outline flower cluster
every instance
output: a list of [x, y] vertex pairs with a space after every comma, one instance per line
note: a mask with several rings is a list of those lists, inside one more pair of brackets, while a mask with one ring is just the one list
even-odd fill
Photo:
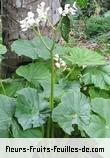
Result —
[[38, 26], [41, 24], [39, 23], [45, 24], [47, 20], [48, 14], [48, 12], [50, 8], [49, 7], [45, 8], [45, 2], [41, 2], [38, 6], [36, 10], [37, 16], [37, 18], [36, 18], [34, 13], [30, 11], [31, 12], [28, 12], [27, 16], [24, 20], [20, 21], [20, 24], [22, 31], [26, 31], [30, 28], [34, 26]]
[[49, 9], [50, 11], [50, 7], [45, 8], [45, 2], [41, 2], [39, 6], [38, 4], [38, 8], [36, 9], [38, 16], [37, 20], [38, 18], [38, 23], [43, 22], [45, 24], [47, 20], [48, 14]]
[[75, 15], [77, 10], [76, 3], [75, 1], [73, 5], [72, 8], [70, 4], [66, 4], [64, 8], [64, 11], [62, 7], [58, 8], [58, 10], [59, 14], [63, 16], [70, 15]]
[[63, 58], [60, 58], [58, 54], [55, 54], [54, 58], [55, 64], [55, 66], [58, 68], [62, 68], [60, 67], [64, 68], [64, 71], [67, 67], [67, 66], [64, 60], [61, 59]]

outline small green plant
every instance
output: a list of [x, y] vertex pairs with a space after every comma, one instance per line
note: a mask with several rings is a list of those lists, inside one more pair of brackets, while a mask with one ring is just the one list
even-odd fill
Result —
[[[64, 9], [58, 8], [61, 18], [57, 26], [53, 26], [47, 15], [50, 8], [45, 8], [45, 3], [41, 3], [37, 8], [38, 16], [37, 20], [33, 13], [29, 12], [27, 17], [21, 22], [22, 31], [26, 31], [30, 29], [35, 32], [35, 37], [31, 40], [25, 40], [19, 39], [12, 44], [11, 48], [17, 55], [22, 56], [22, 55], [32, 59], [32, 63], [20, 66], [16, 71], [16, 75], [14, 79], [3, 80], [0, 89], [1, 94], [0, 97], [0, 137], [29, 138], [33, 137], [37, 138], [42, 137], [50, 138], [57, 137], [74, 137], [75, 135], [81, 137], [110, 137], [110, 120], [109, 116], [110, 110], [110, 99], [108, 99], [110, 87], [110, 66], [105, 59], [105, 58], [96, 52], [83, 47], [72, 47], [68, 44], [69, 40], [70, 16], [76, 14], [77, 9], [75, 3], [72, 8], [68, 3]], [[46, 23], [47, 21], [52, 28], [52, 34], [53, 32], [52, 40], [42, 35], [40, 29], [40, 25]], [[63, 46], [57, 43], [56, 42], [56, 36], [59, 32], [67, 44]], [[100, 89], [101, 93], [97, 95], [97, 89]], [[102, 98], [102, 94], [106, 95], [106, 97]]]
[[110, 17], [96, 16], [97, 17], [92, 17], [88, 19], [87, 18], [86, 25], [86, 32], [88, 36], [92, 36], [104, 33], [108, 33], [106, 32], [110, 31]]

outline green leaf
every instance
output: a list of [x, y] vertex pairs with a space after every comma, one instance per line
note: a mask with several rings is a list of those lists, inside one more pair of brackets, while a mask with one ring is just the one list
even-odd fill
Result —
[[89, 126], [85, 128], [85, 129], [87, 133], [90, 137], [105, 138], [110, 138], [110, 99], [96, 98], [92, 100], [91, 103], [93, 112], [94, 112], [98, 115], [92, 115], [91, 122]]
[[[24, 88], [25, 83], [19, 79], [20, 80], [16, 79], [14, 80], [12, 79], [6, 79], [2, 81], [2, 83], [4, 86], [5, 91], [6, 95], [11, 97], [15, 96], [16, 92], [17, 91], [23, 88]], [[0, 86], [0, 93], [4, 94], [3, 93], [3, 89], [1, 85]]]
[[[71, 70], [70, 70], [68, 78], [69, 78], [69, 80], [73, 81], [74, 80], [78, 80], [81, 74], [81, 70], [80, 67], [79, 67], [75, 65], [73, 66], [72, 66]], [[71, 73], [70, 74], [70, 72], [71, 72]]]
[[89, 88], [89, 92], [90, 98], [102, 98], [109, 99], [110, 97], [110, 93], [108, 91], [97, 88], [96, 88], [92, 86], [92, 87]]
[[[72, 90], [80, 92], [80, 85], [78, 81], [71, 81], [73, 82], [65, 80], [60, 80], [59, 83], [54, 85], [54, 96], [57, 101], [60, 100], [61, 100], [61, 97], [65, 94], [63, 93], [70, 91], [74, 91]], [[51, 91], [51, 87], [50, 83], [46, 82], [42, 82], [41, 85], [43, 87], [43, 91], [42, 95], [46, 98], [49, 98], [50, 96]]]
[[93, 67], [86, 68], [83, 74], [83, 80], [86, 85], [90, 84], [94, 84], [96, 88], [97, 87], [100, 87], [98, 88], [108, 90], [110, 85], [110, 65], [106, 65], [108, 66]]
[[91, 120], [89, 126], [85, 126], [84, 129], [86, 133], [87, 133], [89, 137], [94, 138], [110, 138], [110, 128], [106, 127], [106, 123], [105, 122], [102, 118], [98, 116], [93, 114], [91, 117]]
[[86, 7], [88, 2], [87, 0], [76, 0], [77, 4], [81, 7]]
[[6, 46], [5, 46], [1, 44], [0, 45], [0, 55], [2, 55], [6, 53], [7, 51]]
[[23, 130], [20, 126], [16, 121], [13, 121], [12, 131], [14, 139], [15, 138], [42, 138], [42, 133], [41, 128], [28, 129], [28, 130], [23, 131]]
[[32, 63], [25, 66], [22, 66], [17, 69], [16, 72], [18, 75], [23, 77], [30, 82], [36, 85], [37, 82], [42, 83], [40, 82], [47, 81], [50, 83], [50, 80], [51, 76], [50, 78], [50, 73], [48, 69], [45, 64], [41, 63], [37, 62], [39, 63]]
[[[35, 39], [29, 40], [23, 40], [21, 39], [17, 40], [14, 42], [13, 43], [11, 47], [13, 52], [14, 50], [16, 54], [20, 56], [24, 55], [25, 56], [30, 58], [34, 60], [34, 59], [38, 59], [38, 57], [42, 58], [42, 59], [46, 60], [50, 58], [50, 55], [48, 50], [42, 42], [40, 38], [38, 37], [33, 38]], [[43, 37], [44, 40], [49, 47], [51, 47], [52, 43], [52, 42], [49, 38], [45, 37]]]
[[0, 129], [0, 138], [9, 138], [10, 136], [9, 131], [6, 129], [2, 129], [2, 126]]
[[52, 53], [57, 54], [58, 54], [62, 56], [68, 53], [68, 47], [57, 44], [55, 46], [54, 52]]
[[4, 59], [3, 55], [7, 52], [6, 46], [5, 46], [1, 44], [0, 45], [0, 62]]
[[84, 66], [83, 65], [87, 66], [92, 65], [92, 66], [95, 65], [103, 65], [107, 64], [103, 56], [99, 55], [98, 53], [83, 47], [82, 48], [80, 47], [75, 47], [73, 48], [68, 48], [68, 52], [69, 54], [67, 57], [66, 55], [66, 59], [70, 61], [72, 64], [76, 64], [80, 66]]
[[110, 17], [110, 10], [108, 10], [108, 11], [104, 13], [104, 16], [105, 18]]
[[15, 115], [23, 129], [24, 130], [37, 127], [40, 127], [45, 123], [46, 119], [49, 115], [49, 107], [48, 102], [41, 98], [37, 92], [37, 90], [32, 88], [25, 88], [17, 92], [18, 96], [17, 99], [16, 111]]
[[2, 134], [2, 131], [4, 131], [6, 136], [7, 134], [8, 136], [8, 132], [5, 131], [9, 131], [9, 129], [12, 123], [13, 115], [14, 117], [15, 107], [15, 99], [2, 95], [0, 95], [0, 137], [1, 137], [5, 134]]
[[61, 28], [60, 26], [61, 34], [62, 36], [65, 41], [68, 42], [69, 38], [70, 26], [70, 18], [69, 20], [68, 16], [67, 16], [63, 17], [63, 18], [61, 22]]
[[96, 113], [102, 117], [103, 117], [104, 120], [105, 118], [106, 124], [108, 124], [110, 127], [110, 99], [98, 98], [96, 98], [91, 101], [92, 106], [92, 110]]
[[88, 99], [87, 100], [86, 96], [79, 92], [69, 92], [65, 94], [62, 98], [61, 102], [53, 111], [53, 115], [52, 117], [54, 122], [57, 122], [59, 125], [66, 133], [71, 134], [72, 131], [74, 131], [73, 125], [76, 124], [80, 126], [82, 126], [82, 124], [87, 124], [89, 123], [90, 115], [90, 107]]

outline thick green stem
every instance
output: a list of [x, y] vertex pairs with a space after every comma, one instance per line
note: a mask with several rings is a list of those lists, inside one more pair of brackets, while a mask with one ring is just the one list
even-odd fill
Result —
[[[51, 138], [49, 137], [53, 138], [54, 136], [54, 126], [52, 122], [52, 112], [54, 108], [54, 92], [55, 78], [54, 73], [55, 69], [54, 64], [54, 51], [53, 53], [55, 46], [55, 40], [56, 32], [54, 29], [53, 42], [53, 43], [51, 48], [48, 47], [43, 38], [39, 29], [38, 27], [38, 33], [41, 40], [47, 49], [49, 50], [51, 59], [51, 88], [50, 99], [50, 103], [51, 115], [49, 119], [48, 118], [47, 129], [47, 138]], [[37, 35], [37, 32], [34, 28], [34, 31]]]
[[52, 111], [54, 107], [54, 62], [53, 55], [53, 51], [49, 52], [51, 53], [51, 90], [50, 103], [50, 107]]
[[50, 132], [51, 134], [50, 130], [51, 132], [51, 118], [49, 116], [47, 124], [47, 129], [46, 138], [50, 138], [51, 137]]
[[[53, 40], [53, 44], [50, 52], [51, 58], [51, 92], [50, 99], [50, 103], [51, 113], [53, 111], [54, 107], [54, 88], [55, 82], [54, 69], [55, 69], [54, 64], [54, 56], [53, 52], [55, 45], [55, 40]], [[51, 119], [51, 137], [54, 137], [54, 127], [52, 121], [52, 117]]]

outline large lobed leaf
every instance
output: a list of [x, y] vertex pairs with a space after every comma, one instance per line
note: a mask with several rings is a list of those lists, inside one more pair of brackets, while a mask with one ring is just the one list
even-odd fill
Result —
[[34, 128], [23, 131], [23, 130], [19, 124], [17, 122], [14, 117], [15, 113], [16, 103], [15, 99], [12, 98], [4, 95], [0, 95], [0, 138], [7, 138], [11, 137], [18, 138], [37, 138], [42, 137], [42, 132], [41, 128]]
[[[22, 55], [30, 58], [34, 60], [34, 59], [38, 59], [38, 57], [43, 58], [45, 60], [50, 58], [49, 52], [48, 49], [46, 49], [45, 45], [44, 45], [39, 37], [35, 37], [34, 39], [30, 40], [23, 40], [21, 39], [17, 40], [14, 42], [13, 43], [11, 47], [13, 52], [14, 50], [16, 54], [20, 56], [22, 56]], [[43, 37], [48, 46], [51, 47], [52, 43], [52, 42], [49, 38], [45, 37]]]
[[14, 138], [42, 138], [42, 132], [41, 128], [35, 128], [29, 129], [24, 131], [17, 122], [17, 121], [14, 120], [13, 122], [12, 129], [12, 133]]
[[93, 137], [100, 138], [110, 138], [110, 99], [96, 98], [94, 99], [93, 99], [91, 103], [93, 112], [97, 113], [95, 114], [97, 115], [93, 114], [92, 113], [91, 120], [89, 126], [86, 126], [85, 129], [86, 132], [89, 136], [95, 138]]
[[[25, 82], [19, 79], [4, 79], [6, 80], [2, 80], [2, 83], [5, 89], [5, 94], [10, 97], [11, 97], [15, 96], [16, 92], [17, 91], [23, 88], [24, 88], [25, 84]], [[1, 84], [0, 86], [0, 93], [4, 94], [3, 93], [3, 89]]]
[[[78, 81], [74, 81], [60, 80], [59, 83], [54, 85], [54, 99], [56, 99], [56, 101], [61, 100], [61, 97], [65, 94], [63, 93], [70, 91], [74, 91], [72, 90], [80, 92], [80, 83]], [[46, 82], [42, 82], [41, 85], [43, 87], [43, 91], [42, 96], [43, 94], [44, 98], [49, 98], [50, 96], [51, 91], [51, 87], [50, 83]]]
[[75, 47], [73, 48], [68, 48], [68, 52], [69, 54], [70, 55], [66, 56], [66, 59], [70, 61], [73, 65], [76, 64], [80, 66], [84, 66], [83, 65], [87, 66], [92, 65], [92, 66], [95, 65], [105, 65], [106, 63], [106, 62], [103, 56], [102, 56], [96, 52], [93, 51], [83, 47]]
[[9, 130], [12, 123], [13, 118], [15, 110], [15, 99], [2, 95], [0, 95], [0, 137], [8, 137], [9, 135]]
[[108, 90], [110, 85], [110, 65], [108, 65], [106, 66], [94, 67], [86, 68], [83, 74], [83, 80], [86, 85], [90, 84], [94, 84], [96, 88], [97, 87], [98, 87], [102, 89]]
[[65, 94], [62, 98], [61, 102], [53, 111], [53, 121], [58, 123], [59, 125], [66, 133], [71, 134], [72, 131], [74, 131], [73, 125], [76, 124], [80, 126], [82, 126], [82, 124], [87, 124], [89, 123], [90, 115], [90, 107], [88, 99], [87, 100], [86, 96], [79, 92], [75, 91], [71, 92], [69, 92]]
[[40, 82], [47, 81], [50, 83], [50, 73], [48, 69], [45, 64], [41, 63], [37, 62], [39, 63], [32, 63], [25, 66], [22, 66], [17, 69], [16, 72], [18, 75], [23, 77], [30, 82], [36, 85], [37, 82], [42, 83]]
[[49, 115], [49, 107], [48, 102], [42, 99], [37, 92], [37, 90], [32, 88], [25, 88], [17, 92], [18, 96], [17, 97], [17, 102], [15, 115], [18, 120], [18, 121], [24, 130], [37, 127], [40, 127], [45, 123], [46, 119]]

